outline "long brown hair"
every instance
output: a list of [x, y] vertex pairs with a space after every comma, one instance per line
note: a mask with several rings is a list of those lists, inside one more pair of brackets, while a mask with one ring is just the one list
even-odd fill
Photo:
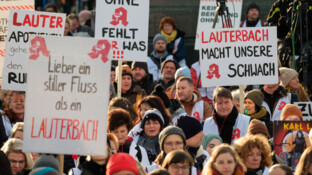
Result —
[[298, 164], [297, 163], [296, 169], [294, 175], [307, 175], [310, 173], [308, 172], [312, 163], [312, 147], [310, 147], [306, 149], [301, 156], [301, 157]]

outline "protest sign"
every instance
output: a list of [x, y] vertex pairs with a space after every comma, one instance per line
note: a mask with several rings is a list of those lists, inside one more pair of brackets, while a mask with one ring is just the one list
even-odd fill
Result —
[[17, 9], [30, 10], [34, 10], [34, 1], [32, 0], [15, 0], [17, 1], [2, 0], [0, 4], [0, 14], [1, 12], [0, 19], [0, 77], [2, 77], [3, 66], [5, 53], [5, 44], [7, 35], [8, 21], [9, 13], [10, 9]]
[[311, 122], [303, 121], [274, 121], [273, 130], [274, 134], [273, 141], [275, 154], [281, 158], [287, 166], [291, 167], [293, 171], [299, 161], [301, 155], [306, 148], [311, 146], [311, 144], [309, 140], [309, 132], [312, 127], [312, 123]]
[[140, 61], [146, 61], [147, 57], [148, 37], [148, 30], [149, 22], [148, 24], [149, 12], [149, 0], [141, 0], [143, 1], [135, 0], [127, 1], [123, 0], [119, 1], [105, 0], [97, 0], [96, 11], [95, 38], [108, 38], [113, 40], [113, 60]]
[[311, 121], [312, 119], [312, 102], [295, 102], [294, 104], [301, 110], [304, 122], [305, 121]]
[[246, 28], [224, 29], [207, 29], [201, 32], [200, 36], [201, 40], [200, 57], [200, 62], [202, 82], [203, 87], [220, 86], [242, 85], [263, 84], [274, 84], [278, 82], [277, 44], [276, 39], [276, 27], [268, 27], [264, 28], [260, 27], [258, 28]]
[[27, 71], [27, 59], [29, 40], [29, 35], [41, 35], [62, 36], [64, 32], [65, 20], [65, 14], [56, 13], [40, 12], [33, 11], [15, 10], [10, 10], [8, 29], [5, 58], [3, 69], [2, 89], [25, 91], [26, 87]]
[[30, 54], [27, 56], [29, 69], [28, 74], [27, 92], [25, 116], [24, 139], [23, 150], [27, 152], [38, 152], [64, 154], [105, 155], [106, 147], [106, 133], [107, 111], [109, 100], [109, 96], [110, 76], [104, 76], [110, 74], [111, 60], [111, 42], [103, 39], [68, 37], [37, 36], [30, 40], [31, 45], [29, 46]]
[[[211, 29], [212, 29], [213, 24], [216, 13], [217, 5], [217, 0], [200, 0], [200, 4], [199, 9], [198, 18], [195, 42], [195, 50], [199, 50], [200, 46], [200, 38], [199, 36], [202, 30]], [[228, 8], [231, 21], [232, 27], [237, 28], [240, 26], [241, 15], [243, 0], [227, 0], [225, 4]], [[222, 20], [221, 16], [219, 16], [217, 20], [215, 28], [221, 28], [223, 27]]]

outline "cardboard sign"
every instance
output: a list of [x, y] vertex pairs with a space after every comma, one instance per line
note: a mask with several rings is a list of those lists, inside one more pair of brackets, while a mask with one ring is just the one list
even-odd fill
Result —
[[113, 40], [113, 60], [141, 61], [146, 61], [147, 57], [148, 41], [148, 30], [149, 22], [148, 24], [149, 14], [149, 1], [147, 0], [116, 1], [108, 0], [97, 0], [96, 4], [96, 9], [95, 38], [109, 38]]
[[274, 140], [273, 141], [275, 154], [279, 156], [284, 162], [284, 164], [288, 165], [293, 170], [294, 170], [301, 156], [301, 155], [306, 148], [311, 146], [311, 144], [309, 140], [309, 132], [312, 127], [312, 123], [311, 122], [303, 121], [274, 121], [273, 129], [274, 135]]
[[300, 110], [301, 110], [304, 122], [305, 121], [311, 121], [312, 119], [312, 102], [296, 102], [293, 104], [297, 105]]
[[207, 29], [201, 32], [200, 36], [201, 40], [200, 51], [200, 61], [202, 83], [202, 87], [221, 86], [241, 85], [264, 84], [274, 84], [278, 82], [277, 44], [276, 39], [276, 27], [266, 27], [264, 28], [260, 27], [258, 28], [245, 28], [223, 29]]
[[30, 35], [41, 35], [61, 36], [64, 34], [65, 20], [65, 14], [32, 11], [16, 10], [10, 10], [8, 30], [7, 40], [6, 47], [5, 60], [3, 68], [2, 89], [22, 91], [26, 91], [27, 67], [27, 56], [29, 51], [29, 47], [28, 49]]
[[17, 9], [30, 10], [34, 10], [34, 1], [32, 0], [20, 0], [12, 1], [4, 0], [6, 1], [1, 0], [0, 7], [0, 14], [1, 12], [0, 19], [0, 77], [2, 77], [3, 67], [5, 52], [5, 44], [7, 39], [8, 21], [9, 13], [10, 9]]
[[[202, 30], [208, 29], [212, 29], [213, 24], [216, 13], [217, 4], [217, 0], [208, 0], [210, 1], [204, 0], [200, 0], [200, 4], [199, 9], [197, 26], [195, 44], [195, 50], [199, 50], [200, 48], [200, 38], [199, 36]], [[243, 0], [226, 0], [226, 5], [228, 8], [232, 25], [232, 27], [237, 28], [240, 26], [241, 15], [242, 9]], [[222, 24], [222, 20], [221, 16], [218, 16], [218, 17], [215, 28], [217, 29], [219, 28], [223, 28], [224, 24]]]
[[109, 100], [109, 96], [110, 76], [105, 76], [110, 74], [111, 60], [111, 56], [110, 52], [112, 45], [110, 41], [103, 39], [72, 37], [63, 37], [37, 36], [31, 39], [29, 48], [30, 52], [27, 57], [29, 65], [26, 103], [23, 151], [28, 152], [38, 152], [62, 154], [104, 155], [106, 151], [106, 144], [107, 112]]

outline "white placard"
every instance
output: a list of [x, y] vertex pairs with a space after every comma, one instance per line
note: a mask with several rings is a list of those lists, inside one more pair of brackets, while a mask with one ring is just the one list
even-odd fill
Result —
[[5, 0], [5, 1], [2, 0], [0, 4], [0, 77], [2, 77], [3, 67], [5, 52], [5, 45], [7, 38], [8, 21], [9, 13], [10, 9], [19, 9], [30, 10], [34, 10], [34, 1], [32, 0], [23, 0], [9, 1]]
[[278, 81], [277, 47], [276, 36], [276, 27], [260, 27], [258, 28], [243, 28], [221, 29], [207, 29], [201, 32], [200, 36], [201, 40], [200, 57], [200, 62], [202, 83], [203, 87], [220, 86], [242, 85], [265, 84], [276, 84]]
[[[217, 0], [200, 0], [199, 12], [198, 17], [197, 27], [195, 41], [195, 50], [199, 50], [200, 44], [200, 38], [199, 36], [201, 31], [204, 30], [208, 29], [212, 29], [213, 23], [215, 17], [217, 5]], [[230, 16], [231, 22], [233, 27], [238, 28], [240, 25], [241, 15], [243, 0], [226, 0], [226, 5], [230, 14]], [[221, 17], [219, 15], [215, 28], [222, 28], [223, 26]]]
[[2, 89], [22, 91], [26, 91], [27, 67], [27, 57], [29, 50], [29, 41], [30, 35], [37, 35], [44, 36], [42, 35], [61, 36], [64, 34], [65, 20], [66, 14], [31, 11], [19, 10], [10, 10], [6, 48], [5, 59], [3, 68]]
[[304, 122], [305, 121], [311, 121], [312, 119], [312, 102], [295, 102], [294, 104], [301, 110]]
[[148, 42], [149, 10], [149, 0], [137, 0], [123, 1], [101, 0], [97, 0], [96, 11], [95, 38], [108, 38], [113, 40], [113, 60], [141, 61], [146, 61], [147, 57]]
[[[29, 49], [32, 50], [27, 57], [29, 69], [28, 76], [25, 117], [24, 136], [23, 150], [26, 152], [38, 152], [64, 154], [105, 155], [106, 150], [106, 144], [107, 112], [109, 100], [109, 96], [110, 76], [105, 76], [110, 74], [111, 60], [111, 42], [107, 40], [103, 39], [72, 37], [65, 37], [37, 36], [31, 39]], [[39, 43], [39, 48], [37, 44], [33, 45], [35, 43]]]

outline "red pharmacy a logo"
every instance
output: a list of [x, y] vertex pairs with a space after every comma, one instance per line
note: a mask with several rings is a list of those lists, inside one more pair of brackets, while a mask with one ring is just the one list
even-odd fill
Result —
[[211, 79], [215, 76], [218, 80], [220, 78], [219, 67], [218, 65], [214, 64], [213, 64], [209, 66], [208, 74], [207, 78], [210, 79]]
[[30, 41], [31, 43], [31, 47], [29, 48], [30, 52], [31, 56], [30, 54], [29, 60], [30, 59], [36, 60], [39, 56], [39, 53], [42, 52], [42, 56], [43, 55], [47, 57], [48, 57], [50, 53], [51, 52], [47, 50], [47, 45], [46, 47], [45, 39], [39, 36], [37, 36]]
[[112, 21], [109, 23], [115, 26], [119, 24], [119, 22], [121, 22], [123, 26], [124, 24], [125, 28], [128, 24], [127, 17], [127, 10], [122, 7], [115, 9], [115, 14], [112, 15]]
[[99, 40], [96, 45], [92, 47], [92, 53], [91, 51], [88, 55], [93, 59], [94, 59], [98, 58], [100, 54], [102, 55], [101, 58], [104, 63], [106, 63], [108, 60], [108, 54], [110, 50], [110, 43], [106, 40]]

